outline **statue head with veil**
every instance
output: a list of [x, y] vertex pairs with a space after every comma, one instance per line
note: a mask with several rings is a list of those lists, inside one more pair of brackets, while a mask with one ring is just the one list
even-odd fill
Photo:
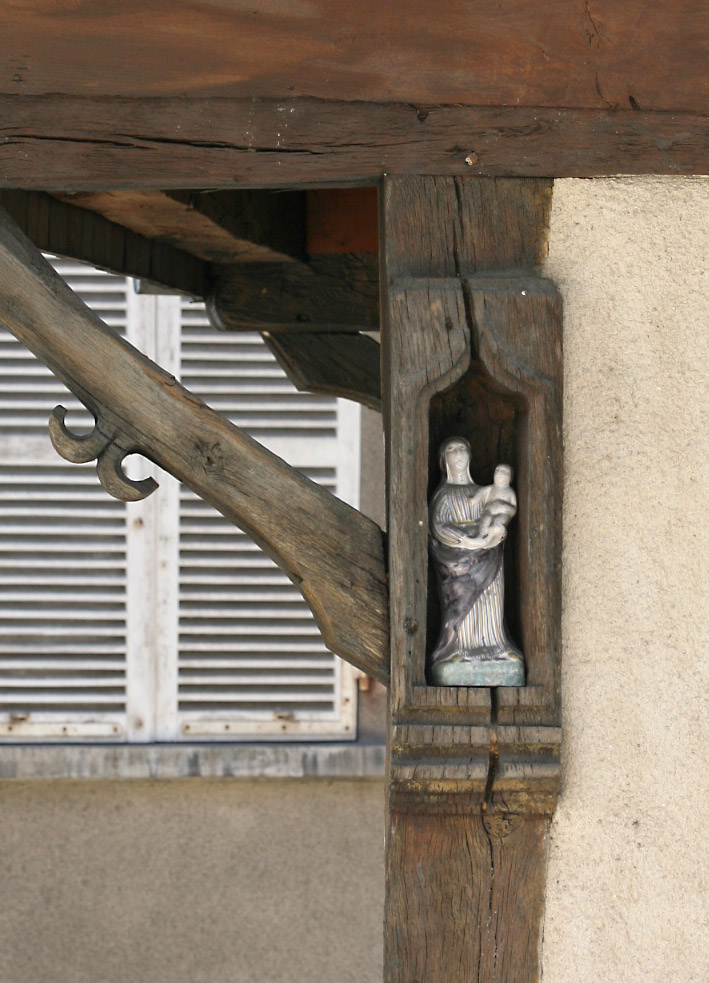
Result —
[[450, 437], [440, 447], [441, 482], [430, 503], [429, 516], [430, 548], [437, 576], [441, 603], [441, 632], [430, 661], [430, 682], [435, 685], [480, 686], [524, 686], [525, 676], [523, 655], [508, 636], [504, 622], [504, 587], [503, 546], [509, 522], [516, 512], [516, 496], [510, 485], [512, 467], [498, 464], [492, 486], [477, 486], [470, 476], [471, 449], [468, 441], [460, 437]]

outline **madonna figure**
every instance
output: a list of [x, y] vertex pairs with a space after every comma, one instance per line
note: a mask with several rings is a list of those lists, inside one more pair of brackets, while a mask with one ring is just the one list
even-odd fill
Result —
[[525, 681], [523, 656], [507, 635], [503, 619], [504, 601], [503, 546], [509, 521], [516, 512], [516, 497], [510, 486], [512, 470], [508, 465], [497, 466], [492, 486], [478, 486], [472, 481], [469, 470], [471, 451], [467, 440], [452, 436], [440, 448], [440, 463], [444, 478], [430, 504], [430, 547], [438, 579], [442, 618], [441, 634], [431, 659], [430, 682], [435, 685], [472, 686], [522, 686]]

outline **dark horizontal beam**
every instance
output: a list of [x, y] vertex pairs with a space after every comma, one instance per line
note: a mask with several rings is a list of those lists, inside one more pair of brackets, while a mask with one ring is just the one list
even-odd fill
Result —
[[379, 331], [379, 282], [378, 257], [373, 254], [333, 254], [311, 257], [310, 263], [258, 264], [240, 264], [228, 266], [214, 266], [207, 306], [213, 323], [223, 330], [239, 331], [352, 333], [360, 330]]
[[268, 100], [67, 97], [53, 96], [0, 96], [0, 186], [51, 190], [140, 189], [315, 186], [376, 184], [383, 174], [587, 177], [622, 174], [709, 174], [709, 115], [620, 109], [573, 110], [550, 108], [442, 106], [333, 101], [312, 99]]
[[[288, 94], [341, 100], [410, 101], [430, 103], [590, 108], [612, 105], [660, 110], [705, 112], [709, 98], [706, 43], [706, 5], [700, 0], [505, 0], [437, 0], [376, 0], [319, 0], [315, 3], [295, 3], [282, 0], [248, 4], [245, 0], [175, 0], [167, 23], [164, 0], [141, 0], [141, 4], [35, 0], [4, 4], [0, 46], [0, 92], [30, 95], [49, 93], [135, 97], [151, 96], [253, 98], [279, 98]], [[283, 116], [280, 134], [287, 141], [291, 120]]]
[[206, 294], [207, 264], [194, 256], [172, 246], [150, 240], [94, 213], [68, 204], [40, 191], [0, 190], [0, 207], [4, 208], [33, 243], [43, 251], [83, 261], [113, 273], [145, 279], [162, 287], [200, 298]]

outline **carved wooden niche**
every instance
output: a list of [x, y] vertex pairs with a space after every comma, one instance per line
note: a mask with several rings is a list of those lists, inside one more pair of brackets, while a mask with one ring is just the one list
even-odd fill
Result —
[[[527, 674], [525, 687], [492, 689], [498, 723], [554, 723], [558, 704], [558, 666], [560, 654], [560, 581], [562, 444], [561, 421], [562, 372], [559, 298], [551, 282], [536, 277], [497, 280], [479, 277], [466, 282], [472, 325], [470, 366], [455, 384], [430, 398], [427, 500], [440, 482], [439, 446], [450, 435], [464, 435], [471, 445], [471, 474], [477, 484], [491, 484], [496, 464], [509, 463], [514, 469], [514, 484], [518, 500], [518, 514], [510, 526], [505, 548], [505, 619], [511, 635], [525, 654]], [[434, 575], [429, 561], [426, 652], [430, 653], [437, 635], [440, 613]]]
[[[551, 198], [551, 182], [428, 178], [386, 180], [382, 202], [384, 409], [387, 437], [391, 676], [385, 979], [390, 983], [430, 980], [532, 983], [538, 978], [537, 941], [543, 907], [545, 834], [558, 794], [560, 731], [559, 695], [562, 436], [561, 300], [553, 284], [539, 275]], [[518, 509], [505, 549], [507, 626], [526, 659], [527, 679], [525, 687], [435, 687], [427, 682], [426, 657], [434, 647], [440, 620], [435, 579], [428, 558], [428, 502], [440, 479], [439, 446], [449, 436], [463, 436], [472, 444], [471, 472], [476, 483], [490, 483], [494, 466], [503, 462], [514, 466]]]

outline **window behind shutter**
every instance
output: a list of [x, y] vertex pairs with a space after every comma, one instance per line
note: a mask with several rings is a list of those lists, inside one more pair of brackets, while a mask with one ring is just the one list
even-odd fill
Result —
[[[68, 425], [81, 432], [90, 429], [94, 420], [64, 387], [6, 329], [0, 329], [0, 737], [8, 739], [120, 739], [124, 736], [126, 711], [126, 550], [125, 505], [108, 497], [98, 483], [93, 465], [78, 467], [62, 461], [51, 446], [47, 433], [48, 416], [59, 402], [69, 410]], [[76, 291], [117, 331], [126, 330], [126, 281], [69, 261], [56, 260], [54, 265]]]
[[[46, 423], [55, 404], [68, 408], [67, 424], [79, 433], [94, 425], [90, 413], [8, 332], [0, 328], [0, 738], [6, 740], [68, 740], [159, 741], [221, 739], [351, 738], [355, 736], [355, 672], [325, 649], [306, 603], [284, 574], [248, 538], [205, 503], [144, 460], [135, 463], [137, 477], [152, 469], [161, 485], [153, 497], [128, 506], [109, 497], [98, 482], [94, 465], [76, 466], [63, 461], [50, 446]], [[203, 307], [169, 297], [136, 297], [131, 282], [67, 260], [52, 261], [73, 289], [108, 323], [254, 437], [328, 489], [357, 505], [360, 414], [355, 404], [296, 393], [258, 335], [220, 334], [208, 327]]]
[[[180, 728], [183, 737], [241, 738], [354, 738], [355, 688], [353, 671], [325, 648], [306, 602], [289, 580], [250, 539], [184, 488], [180, 496], [179, 662], [178, 671]], [[257, 334], [217, 333], [208, 327], [202, 306], [183, 303], [181, 378], [184, 384], [274, 452], [331, 491], [357, 505], [359, 408], [344, 401], [297, 393]]]

